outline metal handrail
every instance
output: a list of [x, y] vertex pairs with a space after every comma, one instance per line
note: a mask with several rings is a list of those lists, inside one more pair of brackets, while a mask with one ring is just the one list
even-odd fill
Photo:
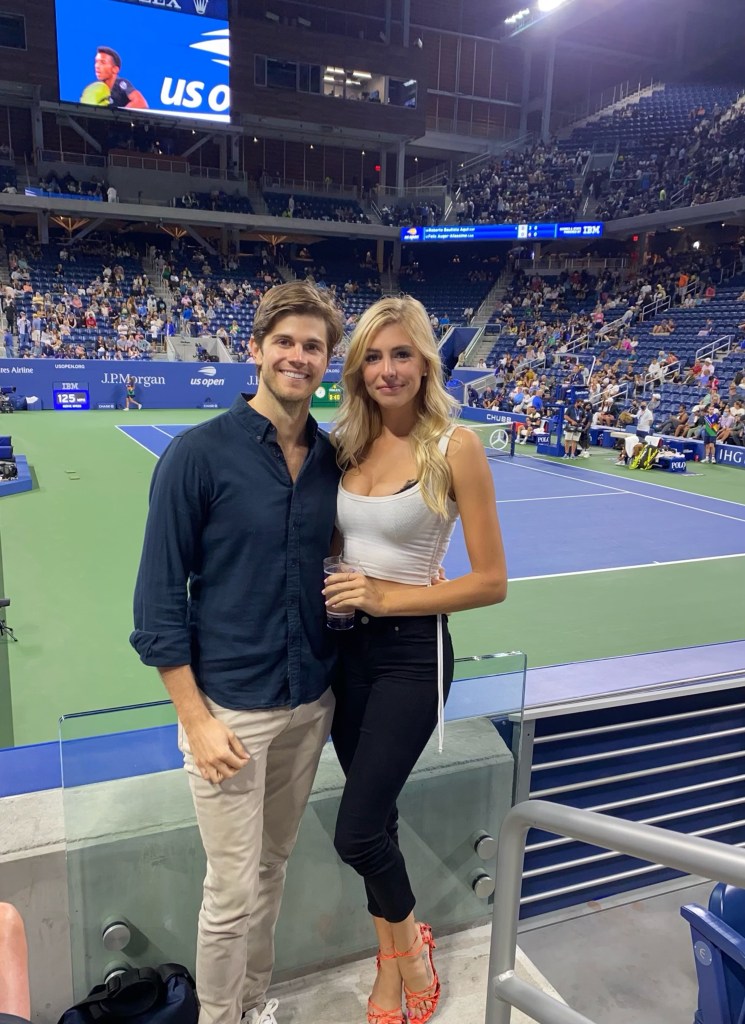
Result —
[[722, 349], [726, 349], [725, 355], [730, 351], [733, 346], [733, 335], [724, 335], [700, 347], [695, 353], [695, 357], [697, 360], [707, 356], [713, 356]]
[[509, 1024], [513, 1005], [540, 1024], [595, 1024], [590, 1019], [517, 977], [515, 973], [518, 921], [525, 846], [529, 829], [536, 828], [633, 857], [745, 888], [745, 851], [717, 842], [542, 800], [531, 800], [515, 805], [504, 818], [499, 837], [485, 1024]]

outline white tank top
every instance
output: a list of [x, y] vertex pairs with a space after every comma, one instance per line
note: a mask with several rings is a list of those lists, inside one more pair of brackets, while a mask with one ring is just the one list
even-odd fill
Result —
[[[345, 490], [340, 480], [337, 503], [337, 527], [343, 537], [345, 558], [368, 576], [413, 585], [428, 586], [436, 575], [446, 553], [458, 513], [456, 504], [451, 498], [447, 500], [448, 518], [440, 517], [425, 504], [419, 483], [395, 494], [387, 496], [361, 496]], [[441, 437], [437, 447], [445, 454], [455, 426], [451, 425]]]

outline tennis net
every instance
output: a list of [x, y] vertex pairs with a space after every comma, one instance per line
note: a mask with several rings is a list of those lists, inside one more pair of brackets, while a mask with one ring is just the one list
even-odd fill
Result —
[[464, 421], [463, 425], [469, 427], [480, 437], [488, 458], [495, 459], [506, 457], [513, 457], [515, 453], [515, 435], [512, 423], [496, 424], [488, 424], [484, 425], [468, 423]]

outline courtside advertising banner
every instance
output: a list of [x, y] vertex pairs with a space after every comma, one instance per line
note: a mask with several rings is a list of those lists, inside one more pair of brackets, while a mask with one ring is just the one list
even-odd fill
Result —
[[60, 101], [147, 115], [147, 111], [197, 119], [228, 122], [230, 118], [228, 0], [56, 0], [56, 15]]

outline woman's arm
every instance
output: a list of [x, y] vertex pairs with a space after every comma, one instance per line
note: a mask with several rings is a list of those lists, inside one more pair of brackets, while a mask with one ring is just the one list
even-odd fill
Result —
[[423, 615], [454, 612], [503, 602], [507, 591], [507, 571], [491, 473], [480, 439], [471, 431], [460, 427], [452, 437], [447, 456], [452, 472], [453, 492], [460, 514], [471, 570], [463, 576], [430, 587], [414, 586], [376, 579], [358, 574], [342, 574], [330, 578], [324, 592], [328, 606], [340, 610], [360, 609], [374, 616]]

